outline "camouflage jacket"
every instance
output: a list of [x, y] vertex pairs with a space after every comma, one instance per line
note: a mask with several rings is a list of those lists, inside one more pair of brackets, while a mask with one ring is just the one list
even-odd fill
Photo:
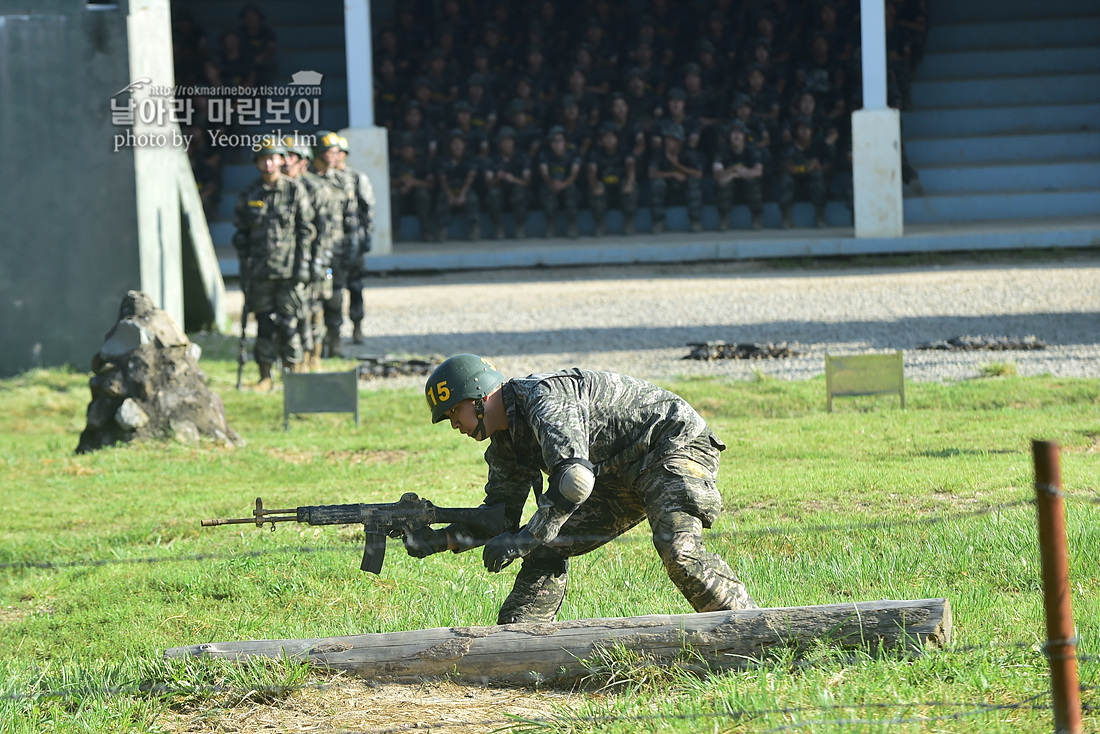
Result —
[[[485, 504], [505, 503], [510, 526], [517, 528], [525, 501], [532, 489], [541, 494], [542, 473], [551, 474], [564, 460], [581, 459], [590, 462], [598, 479], [610, 478], [627, 486], [667, 454], [682, 447], [709, 430], [705, 420], [682, 398], [649, 382], [619, 374], [576, 369], [509, 380], [504, 385], [502, 395], [508, 419], [508, 430], [494, 433], [484, 456], [489, 468]], [[545, 498], [540, 498], [538, 509], [528, 524], [528, 529], [541, 528], [555, 509]], [[559, 528], [563, 519], [557, 518], [550, 524]]]
[[258, 280], [273, 280], [299, 277], [304, 268], [308, 273], [311, 245], [316, 233], [313, 223], [314, 213], [307, 191], [300, 183], [286, 176], [280, 176], [272, 186], [265, 185], [259, 177], [241, 193], [236, 203], [234, 218], [235, 232], [233, 243], [243, 264], [250, 263], [248, 278]]
[[[330, 267], [332, 257], [334, 232], [332, 220], [334, 208], [338, 202], [333, 195], [333, 191], [318, 175], [311, 171], [305, 171], [298, 179], [307, 190], [315, 212], [314, 222], [317, 234], [313, 242], [311, 256], [314, 263], [320, 263], [319, 267], [324, 268]], [[315, 277], [317, 272], [315, 267]]]
[[358, 214], [356, 190], [356, 183], [350, 175], [333, 167], [329, 167], [323, 174], [314, 170], [312, 173], [329, 186], [332, 203], [330, 221], [332, 249], [335, 264], [343, 266], [343, 261], [347, 258], [358, 222]]
[[357, 218], [359, 230], [359, 252], [357, 256], [370, 251], [374, 232], [373, 215], [375, 204], [375, 196], [373, 188], [368, 176], [363, 172], [349, 166], [346, 166], [342, 173], [349, 176], [355, 184], [354, 188], [357, 201]]

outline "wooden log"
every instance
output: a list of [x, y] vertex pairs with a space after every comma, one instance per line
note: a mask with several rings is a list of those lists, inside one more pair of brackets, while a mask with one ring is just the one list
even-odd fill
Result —
[[586, 664], [604, 650], [622, 648], [662, 665], [682, 659], [686, 648], [713, 670], [744, 668], [780, 650], [789, 649], [797, 657], [818, 640], [842, 649], [861, 649], [874, 654], [920, 654], [925, 646], [942, 647], [949, 643], [952, 632], [950, 603], [945, 598], [907, 601], [877, 601], [802, 607], [614, 618], [602, 618], [478, 627], [459, 627], [298, 640], [270, 640], [202, 644], [166, 649], [165, 658], [199, 656], [238, 659], [256, 656], [302, 660], [319, 667], [348, 671], [367, 678], [403, 679], [421, 677], [454, 676], [463, 680], [524, 682], [576, 679], [592, 669]]

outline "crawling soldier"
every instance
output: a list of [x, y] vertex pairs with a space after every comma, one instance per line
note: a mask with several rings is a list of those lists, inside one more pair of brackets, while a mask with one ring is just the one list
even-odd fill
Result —
[[[483, 561], [489, 572], [497, 572], [517, 558], [524, 559], [513, 588], [499, 611], [497, 624], [555, 620], [565, 595], [569, 557], [585, 554], [625, 533], [644, 519], [649, 519], [655, 546], [671, 579], [697, 612], [757, 608], [747, 590], [730, 566], [703, 547], [702, 530], [711, 526], [722, 508], [715, 482], [722, 445], [696, 411], [680, 397], [645, 381], [619, 374], [575, 369], [508, 380], [483, 357], [462, 353], [440, 363], [426, 383], [426, 395], [434, 424], [448, 419], [453, 428], [478, 441], [490, 440], [485, 456], [488, 467], [485, 504], [505, 503], [510, 531], [490, 539], [475, 537], [466, 527], [454, 525], [438, 530], [426, 527], [406, 536], [405, 545], [411, 556], [422, 557], [449, 549], [457, 553], [484, 544]], [[524, 503], [533, 488], [539, 506], [525, 525], [519, 526]], [[542, 493], [542, 474], [549, 475], [548, 489]]]

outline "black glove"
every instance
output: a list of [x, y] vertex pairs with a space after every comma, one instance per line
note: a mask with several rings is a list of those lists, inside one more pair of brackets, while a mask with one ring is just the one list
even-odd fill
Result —
[[524, 529], [515, 534], [504, 533], [493, 538], [485, 546], [483, 552], [483, 562], [488, 571], [495, 573], [500, 571], [515, 559], [526, 555], [536, 548], [540, 543], [528, 530]]
[[448, 550], [449, 542], [446, 530], [436, 530], [427, 525], [404, 535], [402, 540], [409, 555], [416, 558], [422, 558]]

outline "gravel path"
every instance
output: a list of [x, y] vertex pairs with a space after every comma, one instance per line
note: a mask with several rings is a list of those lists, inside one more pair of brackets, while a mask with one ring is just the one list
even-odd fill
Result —
[[[824, 373], [824, 353], [853, 353], [903, 349], [907, 380], [950, 381], [979, 376], [982, 364], [1014, 362], [1020, 375], [1100, 376], [1100, 253], [1086, 252], [1042, 263], [970, 264], [913, 267], [789, 269], [775, 270], [744, 263], [507, 271], [384, 277], [369, 281], [366, 292], [366, 344], [346, 347], [348, 356], [385, 353], [422, 355], [473, 352], [490, 357], [505, 374], [514, 375], [577, 366], [618, 371], [654, 380], [681, 375], [723, 375], [750, 380], [757, 371], [783, 379], [806, 379]], [[770, 360], [685, 360], [689, 342], [707, 341], [785, 343], [803, 352], [798, 357]], [[1048, 345], [1043, 351], [918, 351], [918, 345], [962, 335], [1034, 336]], [[423, 377], [379, 380], [393, 386], [422, 385]]]

